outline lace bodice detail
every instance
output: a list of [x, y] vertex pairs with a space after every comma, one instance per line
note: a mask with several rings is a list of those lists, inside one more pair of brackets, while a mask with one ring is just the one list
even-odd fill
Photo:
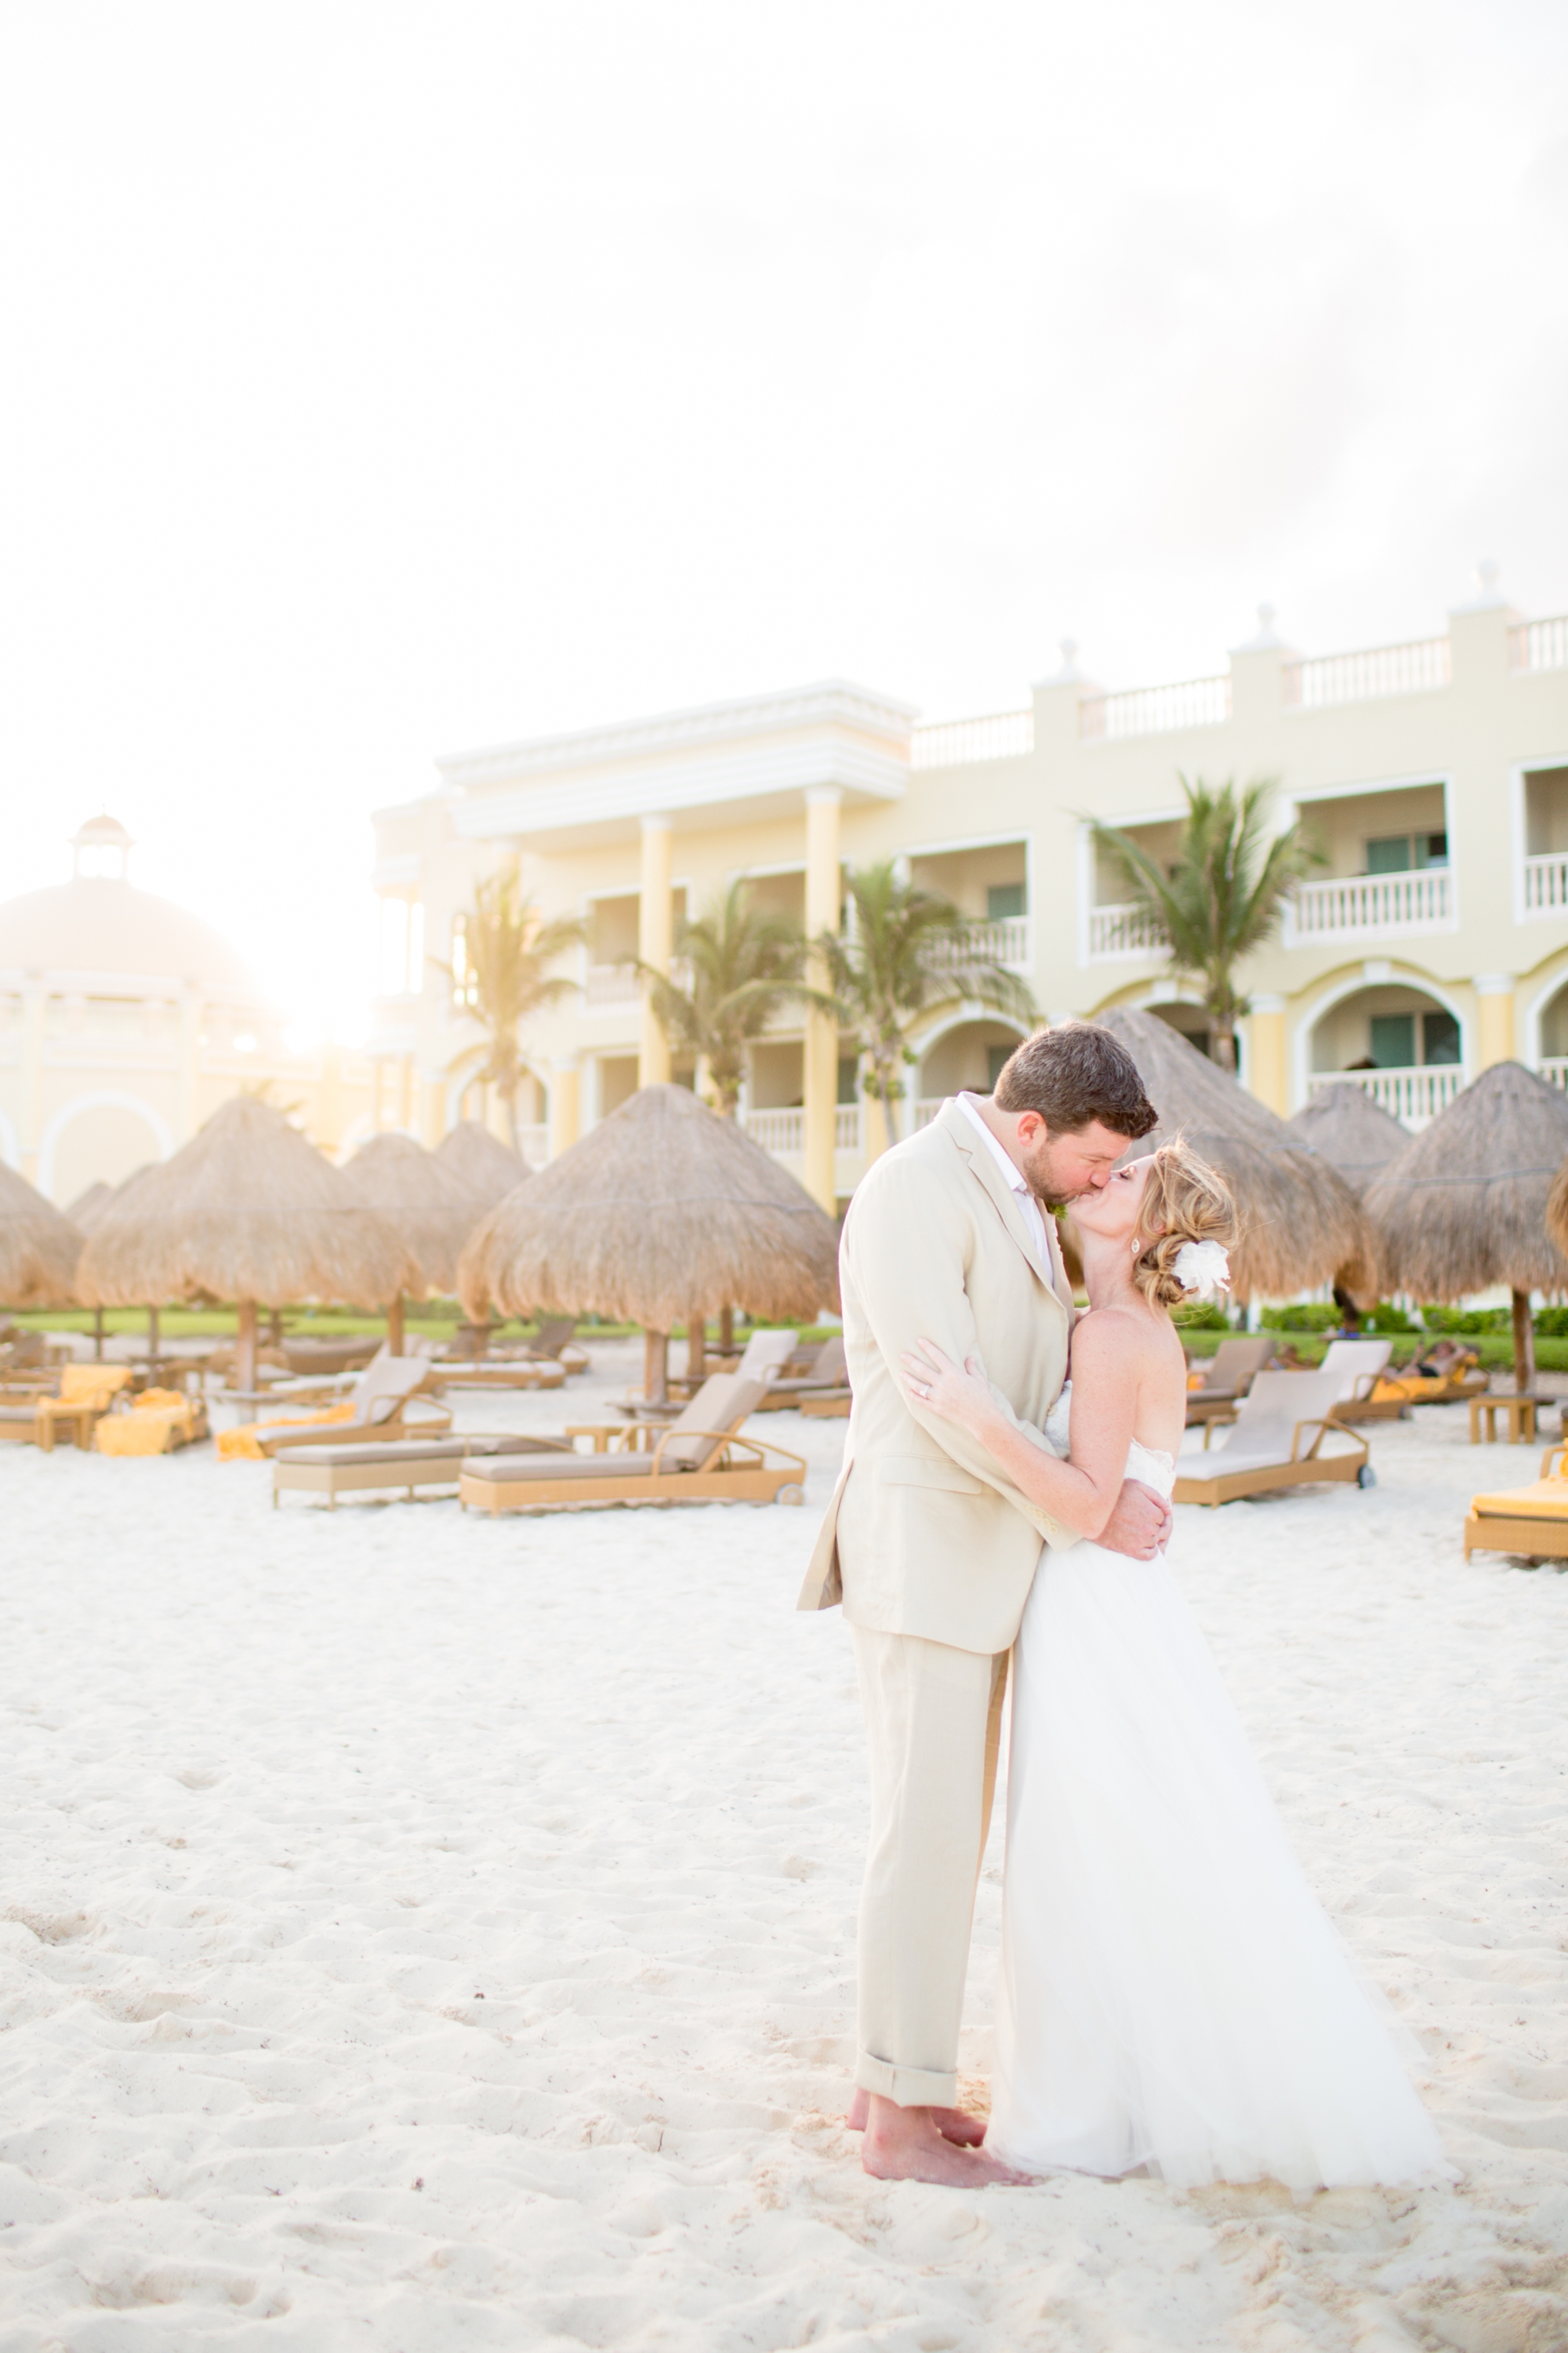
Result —
[[[1175, 1459], [1166, 1451], [1149, 1449], [1134, 1439], [1130, 1444], [1124, 1476], [1135, 1479], [1167, 1499], [1172, 1493], [1175, 1482]], [[1063, 1461], [1068, 1456], [1071, 1383], [1067, 1382], [1044, 1423], [1044, 1433], [1054, 1452]]]

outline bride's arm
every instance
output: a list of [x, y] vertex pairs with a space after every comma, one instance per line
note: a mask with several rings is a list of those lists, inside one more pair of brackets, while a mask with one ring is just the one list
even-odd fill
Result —
[[966, 1429], [991, 1453], [1023, 1493], [1048, 1514], [1091, 1540], [1103, 1532], [1121, 1495], [1133, 1429], [1143, 1354], [1142, 1337], [1131, 1321], [1117, 1314], [1088, 1315], [1075, 1328], [1072, 1344], [1071, 1460], [1063, 1461], [1045, 1451], [999, 1411], [977, 1358], [962, 1369], [928, 1340], [903, 1358], [906, 1385], [929, 1410]]

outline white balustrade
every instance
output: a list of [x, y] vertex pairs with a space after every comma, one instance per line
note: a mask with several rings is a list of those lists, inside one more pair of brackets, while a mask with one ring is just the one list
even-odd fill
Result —
[[1545, 1082], [1568, 1092], [1568, 1057], [1550, 1057], [1541, 1059], [1536, 1065], [1537, 1073]]
[[1525, 913], [1542, 913], [1568, 909], [1568, 852], [1526, 858], [1523, 866], [1523, 901]]
[[837, 1105], [835, 1120], [835, 1150], [841, 1152], [858, 1152], [862, 1147], [863, 1129], [862, 1106], [859, 1103]]
[[928, 962], [936, 970], [950, 970], [970, 962], [990, 962], [1014, 968], [1028, 969], [1032, 962], [1032, 930], [1027, 915], [973, 923], [961, 934], [933, 943]]
[[1131, 957], [1160, 957], [1168, 953], [1168, 942], [1157, 917], [1147, 908], [1135, 904], [1110, 904], [1090, 908], [1089, 919], [1089, 956], [1095, 960]]
[[913, 1128], [918, 1130], [931, 1123], [940, 1112], [943, 1103], [947, 1098], [918, 1099], [913, 1105]]
[[1079, 736], [1086, 739], [1119, 739], [1226, 723], [1231, 716], [1231, 685], [1228, 674], [1166, 685], [1081, 698], [1079, 705]]
[[1422, 1128], [1455, 1100], [1468, 1082], [1460, 1065], [1437, 1065], [1351, 1071], [1313, 1074], [1310, 1082], [1313, 1091], [1328, 1085], [1349, 1082], [1362, 1087], [1382, 1109], [1410, 1130]]
[[635, 963], [607, 965], [591, 965], [586, 971], [585, 999], [589, 1007], [616, 1006], [637, 1002], [639, 995], [639, 985]]
[[915, 728], [910, 734], [910, 765], [912, 769], [942, 768], [1004, 757], [1016, 757], [1032, 752], [1035, 744], [1032, 709]]
[[1519, 670], [1531, 671], [1568, 668], [1568, 616], [1511, 625], [1509, 633], [1510, 668]]
[[550, 1157], [548, 1124], [529, 1124], [519, 1126], [519, 1142], [522, 1157], [531, 1168], [537, 1171], [546, 1166]]
[[1288, 706], [1317, 708], [1446, 688], [1450, 681], [1449, 639], [1446, 637], [1283, 664], [1283, 698]]
[[1449, 870], [1436, 867], [1383, 875], [1337, 878], [1300, 883], [1287, 904], [1285, 935], [1287, 944], [1327, 937], [1446, 926], [1451, 920], [1452, 899]]
[[745, 1131], [763, 1149], [776, 1155], [799, 1155], [805, 1153], [805, 1110], [800, 1107], [751, 1109], [742, 1115]]

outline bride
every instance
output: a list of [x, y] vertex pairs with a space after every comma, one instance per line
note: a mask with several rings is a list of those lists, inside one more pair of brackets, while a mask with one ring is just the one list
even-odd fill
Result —
[[903, 1360], [908, 1386], [931, 1409], [973, 1431], [1024, 1492], [1087, 1540], [1042, 1556], [1015, 1652], [997, 2063], [987, 2147], [1026, 2173], [1068, 2168], [1113, 2178], [1144, 2168], [1177, 2186], [1272, 2178], [1296, 2189], [1404, 2180], [1442, 2167], [1438, 2137], [1408, 2081], [1375, 1993], [1366, 1987], [1301, 1873], [1200, 1630], [1164, 1558], [1138, 1563], [1096, 1545], [1126, 1475], [1170, 1495], [1185, 1415], [1185, 1360], [1168, 1308], [1224, 1280], [1235, 1208], [1220, 1178], [1178, 1141], [1128, 1165], [1071, 1206], [1089, 1303], [1072, 1336], [1072, 1377], [1045, 1431], [1068, 1460], [1047, 1454], [998, 1414], [978, 1360], [961, 1369], [928, 1341]]

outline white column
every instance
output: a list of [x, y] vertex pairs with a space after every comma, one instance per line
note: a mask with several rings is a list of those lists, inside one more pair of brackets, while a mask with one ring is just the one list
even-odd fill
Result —
[[[805, 1018], [803, 1094], [805, 1109], [805, 1185], [831, 1217], [836, 1211], [835, 1142], [839, 1029], [833, 1015], [809, 1008]], [[840, 790], [835, 786], [811, 787], [806, 794], [805, 929], [813, 941], [823, 932], [837, 932], [840, 919]], [[810, 969], [815, 985], [823, 988], [829, 984], [826, 960], [814, 953]]]
[[[663, 815], [643, 817], [638, 934], [638, 957], [647, 965], [668, 975], [673, 947], [671, 886], [672, 833], [670, 818]], [[638, 1086], [669, 1082], [671, 1068], [668, 1042], [655, 1012], [647, 983], [642, 984]]]

